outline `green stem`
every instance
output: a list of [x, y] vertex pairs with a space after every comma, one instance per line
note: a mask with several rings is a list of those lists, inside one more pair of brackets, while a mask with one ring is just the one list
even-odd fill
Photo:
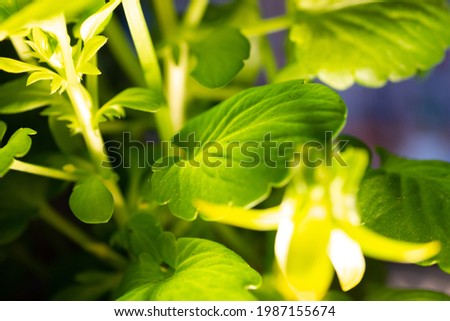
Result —
[[83, 87], [76, 71], [72, 56], [72, 49], [70, 45], [70, 38], [67, 32], [65, 20], [63, 14], [55, 19], [55, 27], [53, 31], [57, 37], [61, 49], [67, 86], [66, 90], [73, 107], [79, 123], [82, 134], [93, 162], [98, 170], [104, 178], [105, 185], [109, 187], [114, 196], [115, 208], [115, 218], [119, 224], [123, 224], [127, 219], [127, 210], [124, 206], [123, 197], [112, 172], [111, 168], [104, 164], [109, 164], [106, 153], [104, 151], [104, 142], [99, 129], [94, 118], [94, 109], [92, 101], [88, 91]]
[[165, 60], [165, 67], [167, 71], [167, 96], [170, 114], [170, 118], [175, 132], [179, 131], [183, 126], [185, 119], [185, 112], [186, 96], [189, 56], [189, 50], [186, 43], [180, 43], [179, 48], [179, 56], [178, 63], [176, 63], [171, 50]]
[[173, 0], [163, 0], [165, 1], [157, 0], [153, 0], [153, 5], [158, 22], [159, 27], [160, 25], [159, 31], [160, 30], [164, 39], [169, 40], [175, 33], [177, 29], [177, 15]]
[[207, 8], [209, 1], [210, 0], [191, 0], [190, 4], [185, 14], [184, 18], [183, 23], [186, 27], [190, 27], [192, 28], [198, 26], [198, 25], [201, 21]]
[[31, 164], [17, 160], [14, 160], [10, 168], [10, 169], [18, 171], [46, 177], [60, 180], [73, 181], [77, 181], [78, 179], [77, 175], [60, 170], [43, 166]]
[[114, 15], [105, 29], [105, 33], [108, 38], [107, 45], [111, 48], [111, 52], [115, 58], [122, 68], [122, 69], [128, 77], [131, 80], [138, 86], [142, 87], [146, 87], [146, 83], [144, 78], [138, 61], [135, 57], [134, 53], [130, 46], [130, 44], [124, 31], [120, 23]]
[[[144, 77], [148, 87], [154, 89], [163, 93], [163, 87], [161, 71], [154, 46], [151, 38], [139, 0], [123, 0], [122, 2], [126, 18], [142, 69], [144, 73]], [[170, 117], [169, 111], [167, 106], [162, 106], [155, 115], [157, 125], [161, 140], [169, 140], [174, 132], [172, 123]]]
[[290, 15], [285, 15], [263, 20], [257, 23], [252, 24], [248, 26], [244, 26], [241, 30], [244, 35], [249, 36], [259, 36], [277, 32], [287, 29], [291, 27], [295, 21], [294, 17]]
[[162, 79], [161, 72], [156, 53], [145, 19], [139, 0], [123, 0], [122, 2], [126, 18], [137, 53], [141, 66], [144, 72], [144, 77], [148, 86], [153, 89], [162, 91]]
[[51, 207], [47, 204], [40, 204], [39, 213], [41, 218], [82, 248], [88, 252], [105, 261], [117, 268], [121, 268], [125, 267], [127, 263], [125, 259], [110, 248], [110, 247], [103, 243], [94, 240], [83, 231], [61, 216]]

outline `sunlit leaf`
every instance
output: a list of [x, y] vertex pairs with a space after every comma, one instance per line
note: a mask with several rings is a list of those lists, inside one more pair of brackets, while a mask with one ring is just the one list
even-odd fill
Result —
[[92, 75], [97, 75], [101, 73], [96, 66], [92, 65], [90, 61], [105, 44], [107, 42], [107, 38], [102, 36], [97, 36], [90, 38], [86, 41], [82, 50], [78, 56], [76, 60], [76, 69], [78, 73]]
[[121, 0], [115, 0], [107, 3], [101, 8], [96, 12], [87, 18], [82, 24], [80, 28], [80, 33], [82, 38], [84, 42], [101, 33], [107, 24], [115, 8], [120, 4]]
[[328, 85], [338, 89], [345, 89], [357, 82], [368, 87], [381, 87], [388, 81], [398, 81], [411, 77], [419, 71], [428, 70], [443, 59], [445, 51], [450, 44], [450, 15], [447, 9], [425, 1], [388, 1], [349, 6], [341, 9], [321, 12], [299, 12], [298, 22], [294, 25], [290, 33], [290, 38], [294, 45], [295, 62], [288, 65], [279, 76], [279, 80], [297, 78], [308, 79], [317, 77]]
[[96, 118], [99, 122], [116, 117], [117, 118], [122, 118], [125, 114], [122, 108], [127, 108], [139, 111], [148, 112], [156, 112], [162, 105], [164, 101], [160, 94], [156, 91], [151, 89], [134, 87], [135, 88], [129, 88], [121, 92], [106, 103], [97, 113]]
[[363, 223], [371, 229], [379, 233], [395, 239], [413, 242], [429, 242], [435, 240], [441, 241], [441, 252], [436, 258], [428, 263], [438, 261], [441, 268], [450, 274], [450, 222], [450, 164], [442, 161], [426, 161], [410, 160], [398, 157], [381, 150], [382, 164], [381, 168], [369, 172], [363, 181], [360, 189], [358, 200]]
[[[180, 157], [161, 158], [153, 167], [152, 188], [156, 200], [160, 203], [168, 203], [172, 214], [191, 221], [197, 214], [192, 202], [198, 200], [233, 206], [250, 207], [260, 202], [269, 195], [271, 187], [283, 185], [289, 175], [287, 164], [293, 157], [294, 145], [300, 145], [310, 141], [318, 143], [325, 141], [325, 131], [331, 131], [338, 135], [346, 116], [346, 108], [339, 96], [327, 87], [317, 84], [304, 84], [299, 81], [263, 86], [247, 90], [225, 101], [209, 111], [190, 121], [174, 138], [175, 144], [184, 150]], [[267, 146], [272, 143], [272, 148]]]
[[[50, 84], [48, 81], [44, 81], [26, 86], [27, 78], [20, 78], [4, 84], [0, 86], [0, 114], [11, 114], [24, 112], [39, 108], [55, 103], [63, 101], [63, 97], [59, 95], [49, 95], [50, 91]], [[20, 95], [14, 95], [10, 93], [20, 92]]]
[[261, 281], [259, 274], [251, 268], [236, 254], [222, 245], [208, 240], [185, 238], [181, 238], [176, 243], [176, 249], [172, 250], [176, 258], [176, 264], [173, 268], [162, 265], [147, 253], [141, 255], [138, 262], [132, 265], [126, 272], [119, 290], [120, 295], [119, 300], [213, 300], [255, 300], [249, 289], [258, 286]]

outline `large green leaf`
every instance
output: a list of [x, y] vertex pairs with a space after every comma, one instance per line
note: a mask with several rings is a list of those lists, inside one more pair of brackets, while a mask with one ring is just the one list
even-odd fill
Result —
[[[26, 87], [27, 77], [23, 77], [4, 84], [0, 86], [0, 114], [11, 114], [29, 111], [38, 108], [52, 104], [56, 104], [63, 100], [62, 96], [57, 94], [51, 95], [49, 91], [50, 85], [49, 81], [44, 81], [32, 84]], [[11, 94], [14, 93], [20, 93], [21, 94]]]
[[363, 223], [379, 233], [397, 239], [416, 242], [427, 242], [433, 240], [439, 240], [443, 246], [441, 252], [432, 263], [438, 261], [441, 268], [448, 273], [450, 272], [450, 164], [442, 161], [424, 161], [410, 160], [398, 157], [381, 150], [382, 164], [380, 169], [373, 170], [368, 173], [362, 183], [358, 197], [358, 201]]
[[338, 89], [345, 89], [357, 82], [368, 87], [381, 87], [388, 81], [399, 81], [415, 75], [419, 70], [427, 70], [441, 61], [450, 42], [450, 15], [447, 8], [425, 1], [388, 1], [349, 6], [336, 10], [315, 12], [308, 11], [298, 12], [298, 21], [290, 31], [290, 38], [293, 42], [295, 61], [286, 67], [279, 75], [280, 80], [299, 78], [307, 79], [317, 77], [328, 85]]
[[118, 300], [137, 300], [141, 301], [154, 300], [252, 300], [256, 299], [248, 290], [259, 285], [261, 281], [258, 273], [251, 268], [236, 254], [222, 245], [208, 240], [185, 238], [181, 238], [176, 243], [176, 248], [174, 249], [175, 265], [171, 266], [158, 262], [148, 253], [141, 254], [139, 261], [131, 266], [125, 274], [119, 292], [121, 296]]
[[[310, 141], [323, 142], [327, 130], [337, 135], [344, 123], [346, 116], [346, 108], [340, 97], [327, 87], [317, 84], [303, 84], [299, 80], [285, 83], [268, 85], [247, 90], [229, 99], [189, 122], [174, 139], [175, 144], [184, 148], [185, 156], [162, 158], [153, 166], [152, 189], [156, 200], [160, 203], [168, 203], [173, 214], [188, 220], [195, 219], [197, 212], [192, 203], [196, 198], [216, 203], [248, 207], [255, 205], [267, 197], [272, 186], [280, 186], [287, 180], [289, 172], [286, 163], [292, 156], [294, 144], [304, 144]], [[272, 149], [267, 147], [269, 139], [273, 145]]]
[[197, 58], [197, 63], [191, 75], [202, 85], [211, 88], [215, 88], [225, 86], [234, 78], [244, 65], [243, 61], [249, 57], [250, 45], [247, 39], [240, 33], [238, 29], [232, 28], [222, 28], [213, 31], [202, 39], [191, 44], [191, 50]]
[[96, 176], [92, 176], [81, 180], [75, 186], [69, 200], [69, 204], [71, 209], [77, 218], [86, 223], [107, 223], [112, 216], [114, 209], [114, 200], [112, 194], [103, 183], [100, 178]]

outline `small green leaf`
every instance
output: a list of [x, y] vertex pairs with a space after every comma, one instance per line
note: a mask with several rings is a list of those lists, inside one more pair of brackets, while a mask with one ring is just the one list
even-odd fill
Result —
[[47, 69], [42, 67], [30, 64], [13, 59], [9, 58], [0, 57], [0, 70], [4, 70], [5, 72], [12, 73], [19, 73], [37, 71], [47, 71]]
[[76, 69], [78, 73], [93, 75], [97, 75], [101, 73], [97, 68], [97, 67], [93, 65], [89, 62], [106, 43], [108, 38], [101, 36], [94, 36], [85, 42], [84, 46], [80, 54], [76, 60]]
[[174, 268], [167, 268], [157, 262], [147, 253], [141, 255], [138, 262], [132, 265], [125, 274], [119, 290], [120, 295], [119, 300], [137, 300], [141, 301], [154, 300], [248, 300], [255, 300], [254, 296], [248, 290], [254, 288], [260, 284], [261, 280], [259, 274], [250, 267], [236, 254], [220, 244], [206, 240], [186, 238], [180, 238], [176, 244], [176, 263]]
[[78, 133], [82, 130], [79, 124], [78, 119], [75, 114], [74, 110], [71, 105], [67, 100], [65, 100], [58, 104], [53, 104], [46, 108], [42, 111], [41, 115], [53, 117], [60, 121], [64, 121], [68, 122], [67, 126], [70, 130], [73, 135]]
[[[32, 142], [29, 136], [37, 133], [29, 128], [20, 128], [11, 136], [7, 144], [0, 149], [0, 177], [2, 177], [7, 173], [15, 158], [19, 158], [25, 156], [28, 152], [31, 147]], [[0, 141], [3, 136], [6, 130], [6, 124], [0, 120]]]
[[156, 91], [151, 89], [134, 87], [135, 88], [128, 88], [117, 95], [101, 107], [97, 113], [96, 118], [99, 122], [116, 117], [119, 118], [123, 117], [125, 113], [122, 108], [127, 108], [139, 111], [148, 112], [156, 112], [161, 107], [164, 102], [163, 97]]
[[85, 42], [103, 31], [105, 27], [108, 23], [115, 8], [120, 4], [121, 0], [115, 0], [107, 3], [101, 8], [96, 12], [87, 18], [82, 24], [80, 28], [80, 33], [83, 40]]
[[250, 45], [247, 39], [240, 33], [238, 29], [230, 28], [221, 28], [212, 32], [201, 40], [191, 44], [192, 53], [197, 57], [197, 64], [192, 72], [192, 76], [202, 85], [209, 88], [218, 88], [226, 85], [234, 78], [244, 65], [243, 61], [249, 57]]
[[246, 90], [193, 119], [174, 138], [174, 143], [185, 150], [186, 155], [181, 157], [162, 158], [153, 166], [152, 189], [156, 201], [162, 204], [169, 203], [169, 207], [173, 214], [181, 218], [189, 220], [195, 219], [197, 212], [192, 203], [196, 200], [203, 200], [212, 203], [246, 207], [251, 207], [265, 199], [270, 193], [271, 187], [284, 185], [290, 173], [287, 164], [292, 158], [294, 146], [304, 144], [310, 141], [317, 143], [325, 141], [325, 132], [330, 131], [336, 136], [342, 127], [346, 117], [346, 108], [340, 97], [330, 89], [318, 84], [304, 84], [298, 80], [285, 83], [269, 85]]
[[279, 81], [296, 78], [308, 79], [317, 77], [322, 81], [335, 88], [343, 90], [351, 86], [356, 82], [369, 87], [381, 87], [389, 80], [396, 82], [413, 76], [419, 71], [428, 70], [441, 61], [450, 42], [450, 15], [448, 9], [425, 1], [387, 1], [348, 6], [341, 9], [319, 12], [298, 12], [298, 21], [290, 31], [290, 38], [294, 45], [295, 61], [286, 67], [279, 75]]
[[112, 194], [103, 183], [99, 177], [93, 176], [84, 179], [77, 183], [74, 188], [69, 200], [69, 204], [72, 211], [78, 219], [85, 223], [107, 223], [112, 216], [114, 209], [114, 200]]
[[434, 260], [426, 263], [431, 264], [437, 261], [443, 270], [450, 273], [450, 220], [450, 164], [442, 161], [420, 161], [401, 158], [380, 150], [379, 152], [382, 159], [382, 165], [380, 169], [369, 171], [362, 183], [358, 197], [358, 203], [363, 223], [372, 230], [389, 237], [410, 242], [426, 242], [437, 240], [441, 242], [441, 251]]

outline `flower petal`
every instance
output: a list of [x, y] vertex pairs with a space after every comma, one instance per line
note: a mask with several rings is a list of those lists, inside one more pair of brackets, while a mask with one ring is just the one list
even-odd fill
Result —
[[431, 258], [438, 254], [441, 248], [439, 240], [426, 243], [416, 243], [397, 240], [386, 237], [375, 232], [363, 226], [351, 226], [349, 225], [344, 227], [345, 231], [354, 239], [359, 243], [363, 251], [366, 255], [376, 259], [402, 263], [417, 263]]
[[201, 214], [201, 217], [205, 220], [214, 221], [218, 221], [222, 223], [244, 228], [263, 231], [272, 230], [276, 230], [279, 222], [284, 214], [281, 206], [279, 206], [263, 210], [252, 210], [243, 208], [224, 205], [214, 204], [204, 201], [197, 200], [193, 203]]
[[299, 221], [293, 221], [293, 218], [284, 218], [279, 225], [275, 243], [275, 253], [279, 266], [280, 270], [293, 292], [299, 300], [319, 300], [323, 298], [327, 291], [333, 278], [333, 269], [329, 258], [327, 254], [327, 247], [332, 223], [325, 207], [318, 205], [309, 207], [306, 217]]
[[340, 282], [341, 287], [343, 291], [348, 291], [360, 283], [365, 271], [365, 260], [359, 244], [349, 237], [345, 232], [340, 229], [334, 229], [331, 233], [328, 249], [328, 254], [335, 269]]

